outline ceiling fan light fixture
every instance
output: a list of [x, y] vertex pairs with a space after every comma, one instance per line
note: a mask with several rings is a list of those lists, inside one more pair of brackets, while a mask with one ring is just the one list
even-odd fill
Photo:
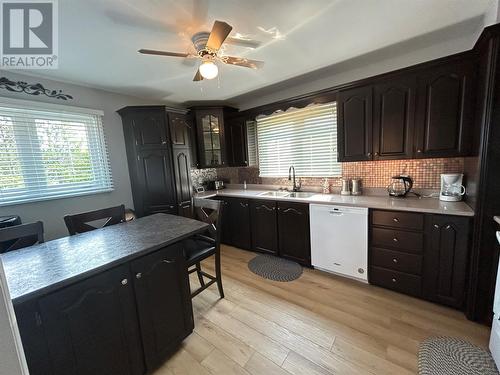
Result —
[[199, 68], [199, 71], [202, 77], [206, 79], [214, 79], [218, 74], [218, 68], [217, 66], [212, 59], [206, 59], [204, 58]]

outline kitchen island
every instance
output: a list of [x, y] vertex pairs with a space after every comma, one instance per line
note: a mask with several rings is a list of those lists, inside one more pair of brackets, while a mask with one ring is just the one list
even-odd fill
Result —
[[157, 214], [128, 222], [69, 237], [58, 239], [2, 255], [8, 285], [14, 305], [25, 352], [31, 374], [144, 374], [159, 366], [165, 359], [194, 328], [187, 270], [180, 241], [207, 228], [205, 223], [173, 215]]

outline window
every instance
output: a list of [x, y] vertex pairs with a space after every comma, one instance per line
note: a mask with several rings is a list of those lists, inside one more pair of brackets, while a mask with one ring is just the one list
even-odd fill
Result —
[[113, 187], [107, 151], [102, 124], [102, 113], [97, 111], [50, 105], [43, 106], [39, 103], [13, 101], [5, 102], [1, 100], [0, 105], [0, 205], [6, 205], [89, 194], [100, 192], [111, 191]]
[[326, 177], [341, 176], [341, 165], [337, 160], [337, 125], [336, 102], [326, 104], [310, 106], [303, 109], [295, 109], [275, 114], [257, 119], [257, 131], [258, 161], [261, 177], [281, 177], [288, 176], [289, 166], [294, 165], [297, 176], [312, 177]]
[[257, 153], [257, 125], [256, 121], [247, 121], [246, 124], [247, 133], [248, 153], [248, 166], [258, 166]]

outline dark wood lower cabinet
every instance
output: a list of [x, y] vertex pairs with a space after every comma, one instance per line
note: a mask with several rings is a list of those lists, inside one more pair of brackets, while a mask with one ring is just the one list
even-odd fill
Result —
[[88, 278], [47, 295], [15, 306], [16, 315], [29, 369], [31, 375], [59, 375], [77, 374], [116, 375], [142, 375], [158, 367], [192, 330], [194, 325], [186, 266], [181, 245], [176, 244], [157, 251], [131, 262]]
[[456, 216], [398, 212], [394, 211], [372, 210], [371, 214], [369, 264], [369, 279], [370, 283], [411, 295], [456, 308], [463, 308], [465, 297], [467, 275], [470, 222], [469, 218]]
[[252, 249], [255, 251], [270, 253], [276, 255], [278, 254], [278, 249], [277, 204], [275, 201], [267, 200], [250, 200], [250, 215], [252, 239]]
[[302, 203], [278, 202], [279, 254], [281, 256], [298, 262], [309, 267], [311, 263], [310, 236], [309, 213], [309, 205]]
[[43, 323], [50, 361], [52, 374], [123, 374], [138, 375], [144, 373], [143, 356], [133, 290], [128, 267], [122, 266], [86, 280], [39, 299], [41, 325]]
[[427, 226], [427, 241], [424, 256], [424, 263], [423, 286], [424, 297], [430, 300], [457, 308], [463, 307], [465, 296], [465, 286], [469, 253], [469, 231], [470, 219], [461, 217], [448, 216], [442, 215], [432, 215], [428, 217]]
[[131, 267], [134, 280], [134, 287], [136, 294], [137, 307], [145, 356], [145, 362], [148, 370], [152, 370], [159, 366], [180, 342], [192, 332], [194, 325], [187, 271], [181, 245], [178, 244], [156, 252], [132, 262]]
[[223, 219], [231, 227], [231, 244], [236, 247], [244, 249], [251, 249], [251, 240], [250, 217], [249, 201], [246, 199], [230, 199], [229, 210], [229, 215], [226, 215]]

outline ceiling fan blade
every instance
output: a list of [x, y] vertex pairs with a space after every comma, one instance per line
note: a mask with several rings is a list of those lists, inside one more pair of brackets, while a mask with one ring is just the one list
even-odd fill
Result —
[[163, 56], [180, 57], [190, 57], [191, 55], [187, 53], [180, 53], [163, 51], [146, 49], [141, 49], [137, 51], [142, 54], [155, 55]]
[[232, 26], [224, 22], [220, 21], [215, 21], [207, 42], [206, 47], [212, 51], [217, 52], [221, 46], [224, 41], [232, 30]]
[[253, 60], [240, 57], [224, 56], [220, 58], [224, 63], [234, 65], [256, 69], [263, 67], [264, 63], [263, 61]]
[[193, 79], [193, 81], [199, 81], [203, 80], [203, 76], [200, 73], [199, 69], [198, 69]]
[[225, 43], [235, 45], [237, 45], [250, 48], [255, 49], [261, 46], [263, 42], [261, 41], [250, 39], [245, 39], [233, 37], [228, 37], [225, 42]]

